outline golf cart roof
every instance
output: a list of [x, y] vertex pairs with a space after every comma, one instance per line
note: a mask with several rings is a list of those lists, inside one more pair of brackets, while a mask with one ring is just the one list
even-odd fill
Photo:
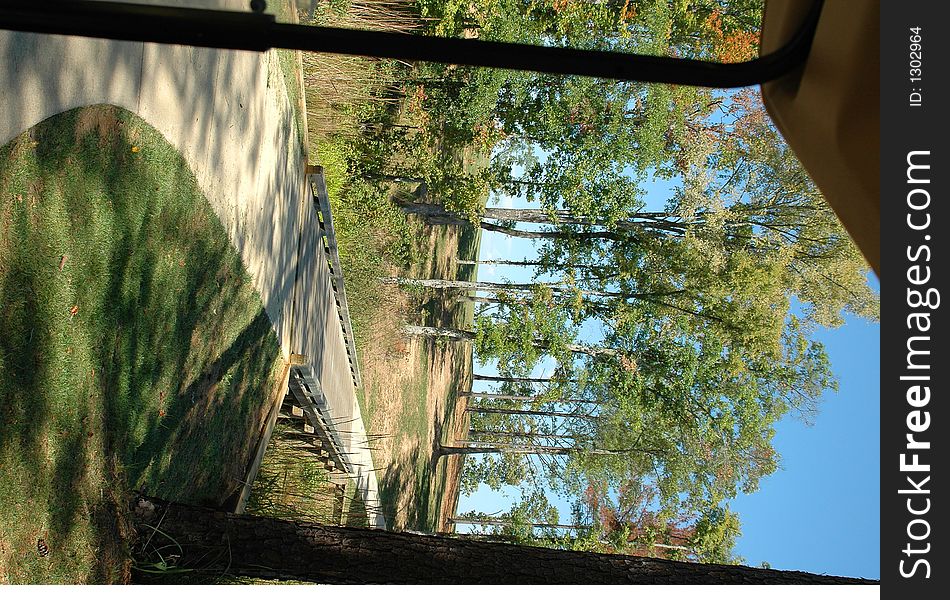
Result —
[[[829, 203], [875, 272], [880, 276], [880, 145], [879, 2], [875, 0], [851, 0], [847, 2], [824, 2], [808, 58], [802, 67], [785, 76], [761, 85], [766, 109]], [[813, 0], [769, 0], [765, 7], [761, 52], [766, 54], [780, 47], [801, 25], [813, 4]]]

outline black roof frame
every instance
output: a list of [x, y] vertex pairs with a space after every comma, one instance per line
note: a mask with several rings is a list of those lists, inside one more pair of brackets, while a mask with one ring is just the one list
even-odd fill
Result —
[[64, 1], [0, 0], [0, 29], [242, 50], [262, 51], [277, 48], [498, 68], [623, 80], [721, 88], [740, 87], [764, 83], [787, 74], [804, 64], [808, 56], [824, 0], [814, 0], [808, 15], [796, 34], [780, 49], [750, 61], [729, 64], [686, 59], [646, 56], [626, 53], [440, 37], [281, 23], [272, 16], [258, 12], [242, 12], [81, 0]]

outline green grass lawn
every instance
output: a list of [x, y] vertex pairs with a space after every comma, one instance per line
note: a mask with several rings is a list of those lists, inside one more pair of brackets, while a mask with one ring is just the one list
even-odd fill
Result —
[[[157, 131], [129, 112], [114, 107], [98, 106], [70, 111], [46, 120], [0, 149], [0, 522], [0, 582], [48, 583], [120, 581], [127, 577], [128, 565], [123, 519], [127, 491], [143, 487], [154, 496], [217, 505], [237, 487], [265, 407], [281, 367], [279, 347], [256, 291], [238, 256], [182, 157]], [[39, 537], [48, 543], [50, 554], [42, 558], [36, 550]]]

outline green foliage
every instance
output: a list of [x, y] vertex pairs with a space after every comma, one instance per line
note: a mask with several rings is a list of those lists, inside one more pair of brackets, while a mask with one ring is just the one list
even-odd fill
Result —
[[738, 515], [727, 508], [717, 507], [711, 511], [702, 515], [693, 526], [695, 532], [692, 542], [702, 562], [722, 564], [738, 563], [743, 562], [733, 554], [736, 540], [740, 535], [741, 526]]
[[509, 510], [501, 514], [489, 515], [476, 511], [460, 514], [457, 518], [476, 522], [472, 535], [492, 540], [527, 545], [557, 548], [564, 547], [568, 537], [559, 526], [559, 514], [557, 508], [551, 505], [543, 492], [539, 490], [522, 491], [522, 499]]
[[[503, 374], [525, 376], [544, 358], [554, 358], [565, 377], [530, 408], [564, 412], [589, 407], [600, 419], [562, 419], [481, 414], [479, 422], [513, 432], [559, 434], [576, 452], [568, 457], [488, 456], [468, 463], [462, 491], [521, 483], [536, 491], [546, 485], [577, 497], [594, 480], [615, 488], [630, 480], [649, 479], [662, 515], [692, 514], [711, 548], [695, 551], [716, 561], [728, 557], [738, 524], [717, 508], [740, 492], [749, 492], [778, 467], [779, 458], [772, 447], [775, 423], [789, 412], [812, 419], [823, 391], [836, 386], [824, 349], [812, 339], [816, 326], [839, 326], [848, 313], [875, 320], [880, 306], [860, 256], [754, 96], [746, 90], [732, 95], [690, 88], [436, 65], [421, 65], [399, 72], [390, 105], [362, 113], [362, 131], [346, 145], [350, 193], [380, 213], [392, 193], [437, 203], [468, 220], [479, 221], [486, 194], [503, 193], [539, 203], [548, 216], [538, 275], [557, 275], [558, 286], [538, 285], [528, 293], [497, 294], [500, 303], [477, 318], [475, 350], [482, 361], [495, 360]], [[756, 53], [761, 7], [754, 0], [732, 2], [727, 10], [714, 0], [572, 2], [527, 0], [423, 1], [416, 3], [429, 33], [621, 50], [728, 61], [745, 60]], [[664, 211], [645, 212], [642, 186], [648, 176], [677, 182]], [[586, 324], [604, 332], [596, 344], [606, 352], [579, 353], [577, 337]], [[631, 530], [620, 527], [595, 540], [619, 548], [626, 544]]]
[[467, 464], [463, 471], [460, 488], [462, 494], [469, 495], [473, 494], [482, 483], [497, 491], [506, 486], [517, 486], [522, 484], [529, 475], [527, 460], [524, 456], [518, 455], [500, 454], [502, 455], [487, 455], [481, 460]]
[[543, 355], [552, 356], [569, 364], [571, 352], [566, 347], [577, 337], [577, 328], [569, 317], [569, 308], [555, 298], [550, 288], [537, 284], [529, 296], [503, 297], [506, 301], [495, 314], [488, 316], [483, 315], [476, 318], [475, 327], [476, 332], [475, 349], [481, 360], [498, 359], [500, 372], [517, 376], [527, 376]]
[[336, 229], [342, 267], [346, 277], [346, 288], [358, 346], [366, 347], [372, 328], [372, 320], [376, 307], [382, 304], [386, 291], [378, 286], [378, 278], [388, 274], [389, 265], [407, 266], [417, 261], [419, 226], [411, 221], [391, 203], [383, 190], [369, 182], [353, 176], [353, 157], [348, 146], [342, 141], [327, 140], [317, 143], [319, 159], [323, 166]]

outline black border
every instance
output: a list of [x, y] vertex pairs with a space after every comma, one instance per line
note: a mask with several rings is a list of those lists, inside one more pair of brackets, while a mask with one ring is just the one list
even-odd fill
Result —
[[[939, 455], [946, 454], [941, 433], [945, 431], [948, 360], [946, 346], [949, 342], [943, 306], [933, 309], [908, 306], [917, 301], [914, 292], [947, 291], [946, 226], [947, 181], [950, 176], [946, 139], [946, 112], [950, 105], [946, 83], [949, 32], [939, 3], [885, 1], [881, 7], [881, 170], [882, 238], [881, 465], [881, 583], [887, 598], [937, 598], [938, 585], [947, 579], [946, 548], [937, 540], [946, 527], [944, 498], [937, 490], [946, 484]], [[930, 422], [926, 430], [914, 434], [917, 441], [931, 443], [930, 449], [917, 450], [919, 463], [930, 465], [928, 472], [901, 471], [900, 460], [912, 464], [914, 450], [907, 450], [907, 435], [922, 425], [923, 415], [914, 416], [913, 410], [929, 411]], [[911, 38], [911, 27], [921, 27], [921, 81], [911, 81]], [[908, 403], [908, 388], [915, 384], [928, 385], [932, 396], [926, 406], [915, 407]], [[910, 358], [912, 363], [930, 368], [908, 368], [908, 342], [914, 335], [922, 338], [910, 342], [912, 349], [923, 352]], [[910, 524], [915, 517], [926, 520], [930, 531], [925, 540], [910, 540], [908, 526], [914, 535], [923, 536], [927, 529], [923, 523]], [[930, 313], [930, 330], [919, 331], [926, 322], [909, 315], [924, 312]], [[908, 494], [910, 475], [927, 494]], [[917, 165], [929, 164], [930, 169], [907, 170], [910, 152], [920, 152], [909, 159]], [[929, 542], [929, 553], [905, 554], [908, 545], [923, 550]], [[916, 227], [927, 223], [925, 213], [930, 215], [929, 227], [915, 232], [908, 224], [908, 217]], [[931, 195], [928, 207], [917, 210], [908, 207], [908, 197], [917, 207], [926, 204], [926, 194]], [[926, 514], [915, 516], [908, 512], [908, 499], [913, 510], [921, 511], [930, 504]], [[901, 380], [907, 375], [931, 377], [929, 381]], [[930, 574], [922, 563], [914, 569], [916, 560], [927, 560]], [[925, 277], [929, 266], [931, 277], [926, 283], [915, 283]], [[905, 573], [914, 573], [908, 578], [900, 574], [902, 559]], [[920, 92], [920, 102], [910, 94]]]

